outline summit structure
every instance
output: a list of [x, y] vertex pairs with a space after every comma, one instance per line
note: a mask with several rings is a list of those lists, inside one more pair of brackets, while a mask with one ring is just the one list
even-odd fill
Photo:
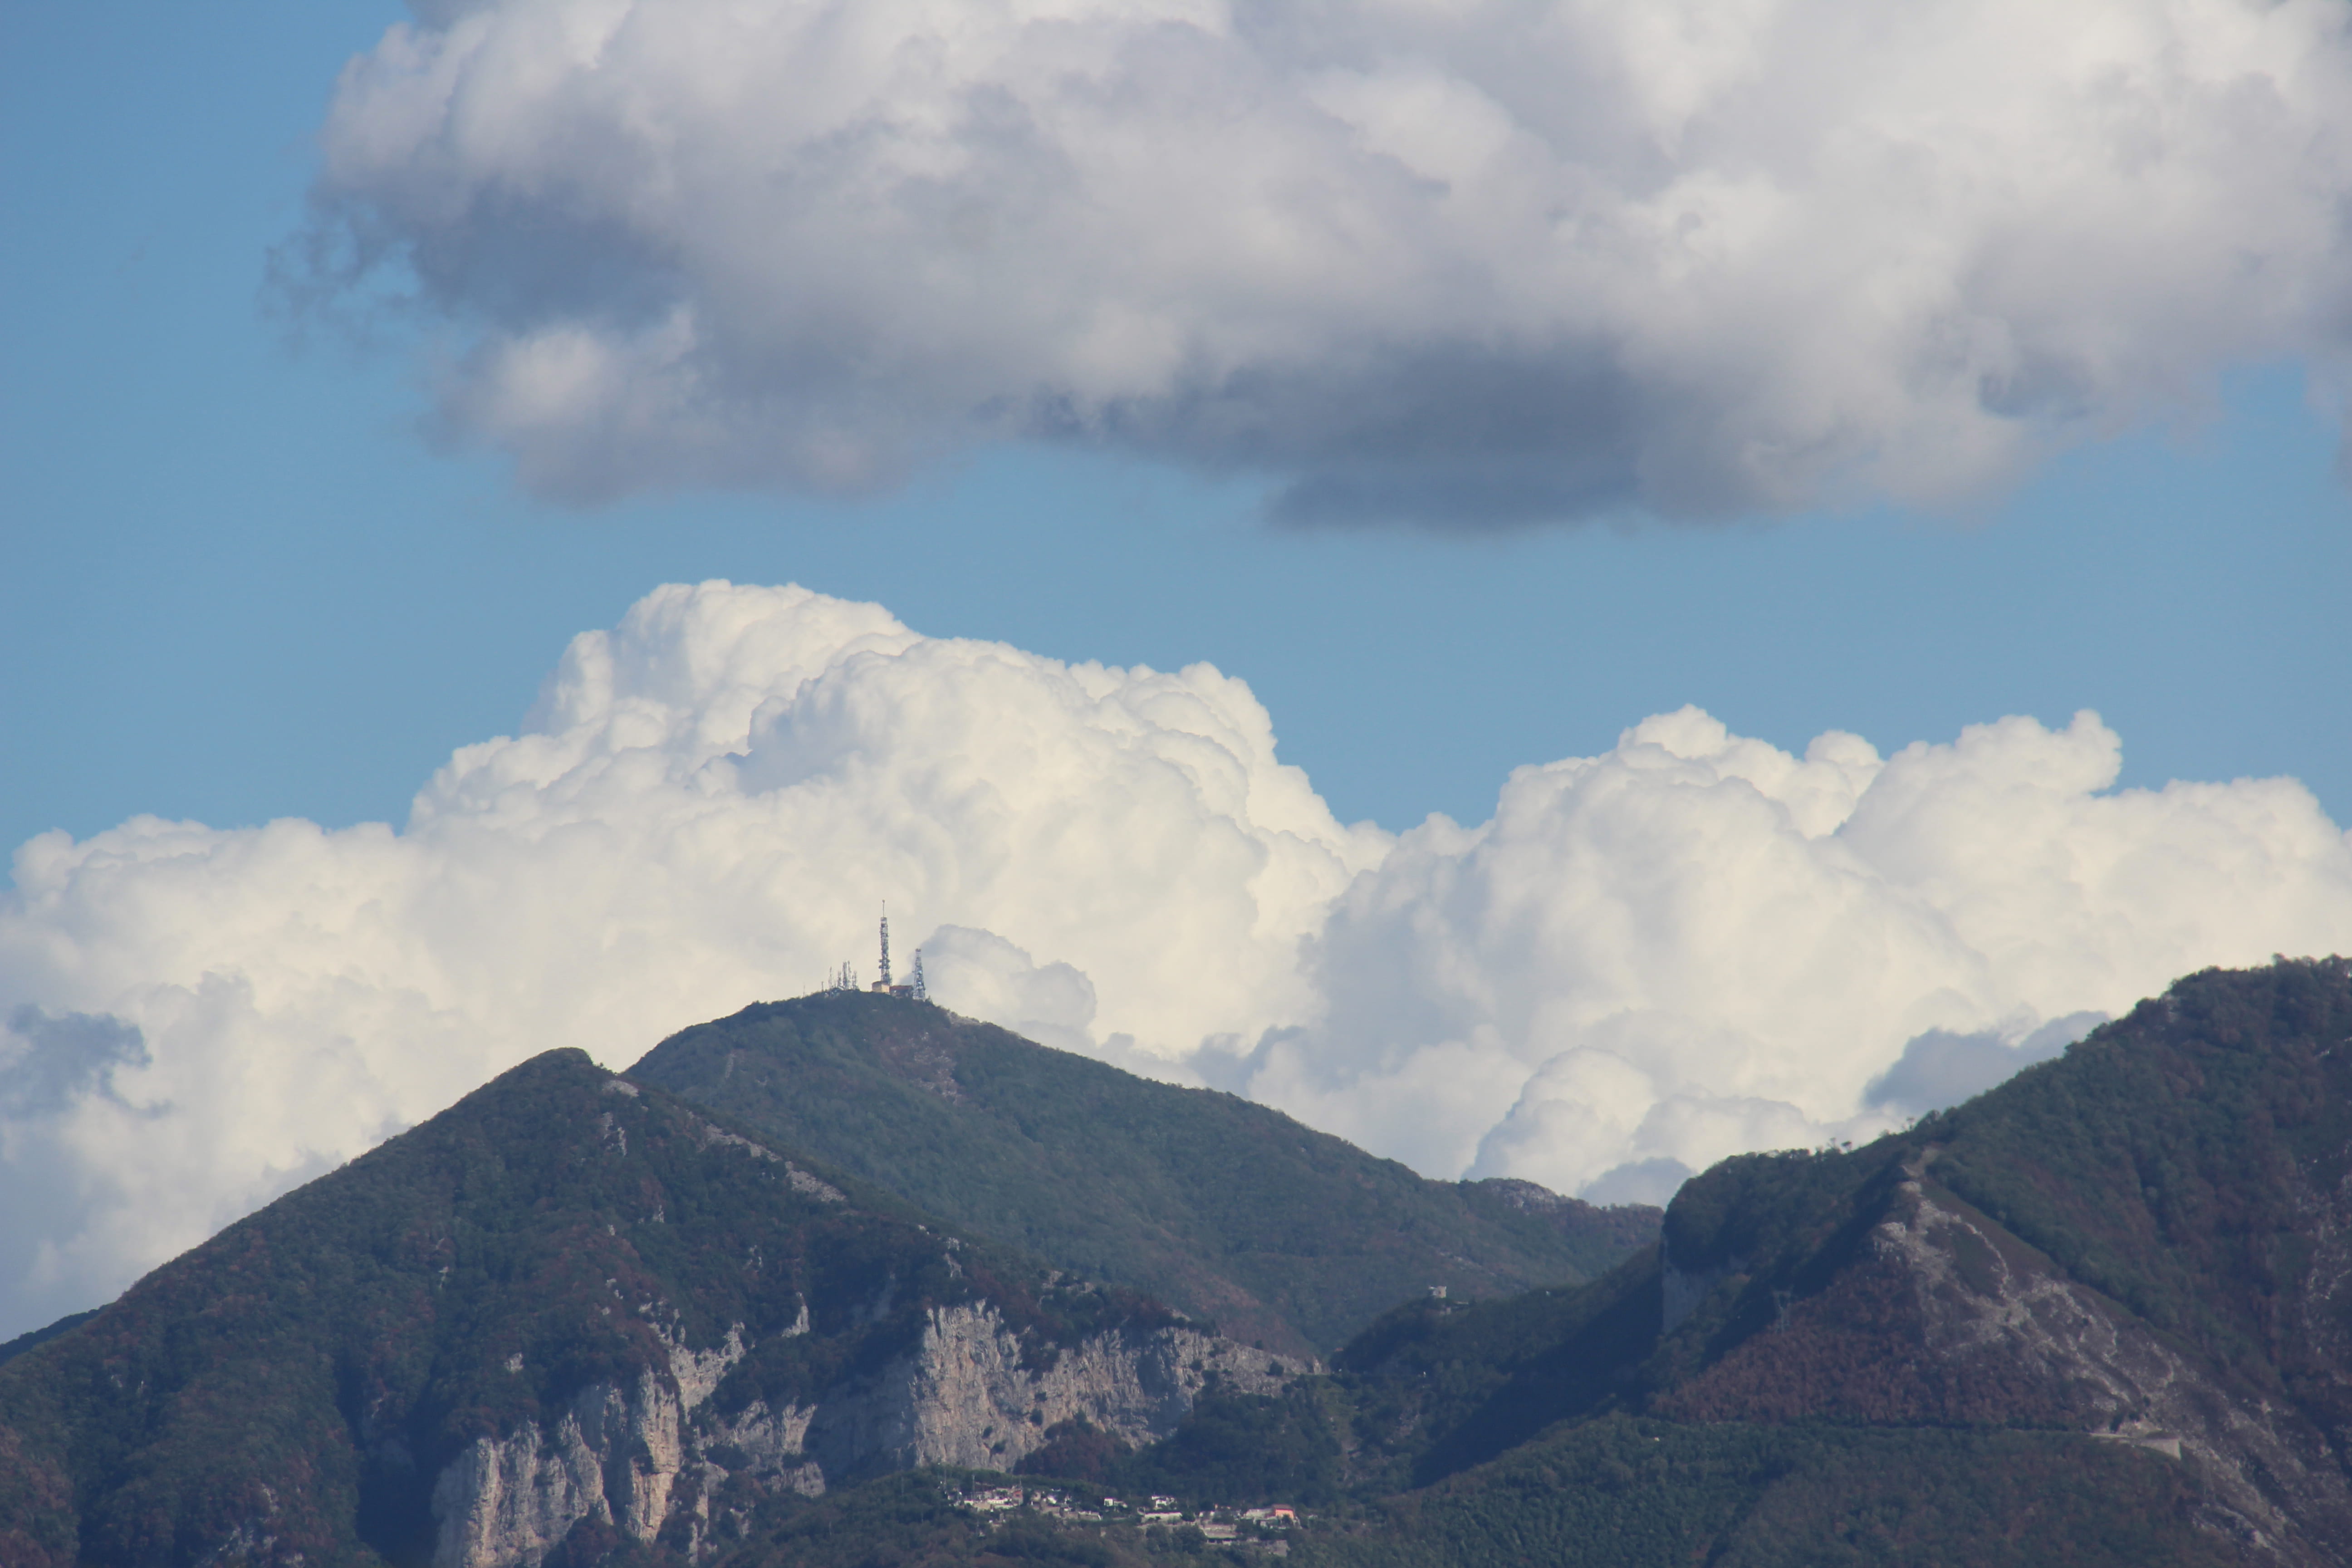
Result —
[[879, 921], [879, 962], [878, 979], [869, 987], [873, 993], [917, 1000], [927, 1000], [927, 991], [924, 981], [920, 950], [916, 951], [913, 973], [909, 984], [894, 984], [890, 954], [889, 930], [886, 908]]

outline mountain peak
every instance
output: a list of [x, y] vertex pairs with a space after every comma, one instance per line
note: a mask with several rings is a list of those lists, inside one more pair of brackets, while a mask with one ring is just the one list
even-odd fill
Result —
[[537, 1563], [571, 1535], [695, 1554], [765, 1496], [811, 1492], [912, 1464], [1011, 1467], [1073, 1421], [1138, 1444], [1169, 1433], [1204, 1385], [1273, 1391], [1302, 1369], [1202, 1331], [1148, 1298], [1050, 1269], [921, 1217], [901, 1201], [712, 1112], [558, 1049], [521, 1064], [423, 1125], [275, 1203], [150, 1276], [94, 1318], [0, 1367], [0, 1475], [10, 1568], [96, 1561], [430, 1562], [446, 1568]]
[[1295, 1355], [1321, 1354], [1402, 1299], [1441, 1285], [1454, 1298], [1475, 1299], [1590, 1279], [1656, 1235], [1656, 1209], [1602, 1209], [1520, 1182], [1433, 1183], [1265, 1107], [1221, 1092], [1164, 1085], [908, 998], [836, 991], [759, 1005], [670, 1037], [628, 1070], [630, 1077], [712, 1107], [931, 1211], [1069, 1269], [1141, 1290], [1217, 1324], [1236, 1338]]

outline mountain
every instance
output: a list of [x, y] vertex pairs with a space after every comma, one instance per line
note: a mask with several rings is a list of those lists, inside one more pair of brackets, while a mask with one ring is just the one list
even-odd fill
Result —
[[440, 1116], [275, 1203], [146, 1278], [114, 1303], [0, 1364], [0, 1562], [11, 1568], [394, 1568], [766, 1561], [748, 1542], [779, 1509], [911, 1466], [1009, 1468], [1073, 1431], [1129, 1449], [1171, 1432], [1205, 1385], [1271, 1395], [1303, 1368], [1202, 1332], [1163, 1306], [957, 1236], [888, 1194], [658, 1090], [607, 1074], [577, 1051], [556, 1051], [513, 1069]]
[[1390, 1496], [1380, 1531], [1319, 1547], [1305, 1562], [1481, 1565], [1534, 1560], [1606, 1563], [2271, 1563], [2309, 1568], [2352, 1559], [2352, 968], [2341, 959], [2198, 974], [1992, 1092], [1866, 1147], [1738, 1157], [1694, 1178], [1668, 1206], [1661, 1245], [1589, 1287], [1475, 1304], [1416, 1301], [1391, 1312], [1335, 1355], [1333, 1375], [1273, 1394], [1206, 1400], [1161, 1454], [1256, 1411], [1255, 1431], [1198, 1473], [1244, 1489], [1252, 1473], [1328, 1474], [1355, 1496]]
[[[1246, 1288], [1266, 1310], [1430, 1244], [1373, 1245], [1380, 1218], [1452, 1200], [1473, 1217], [1493, 1187], [1381, 1186], [1382, 1165], [1197, 1093], [1165, 1101], [1175, 1133], [1122, 1125], [1138, 1090], [908, 1003], [840, 996], [754, 1011], [667, 1043], [625, 1079], [565, 1051], [527, 1063], [418, 1130], [284, 1199], [0, 1364], [0, 1563], [10, 1568], [998, 1568], [1254, 1563], [1280, 1545], [1291, 1568], [1652, 1568], [1911, 1564], [1938, 1568], [2316, 1568], [2352, 1558], [2352, 967], [2334, 959], [2197, 974], [1995, 1091], [1871, 1144], [1727, 1160], [1684, 1186], [1649, 1245], [1595, 1279], [1467, 1300], [1409, 1290], [1321, 1365], [1215, 1336], [1146, 1296], [1003, 1248], [1020, 1225], [1074, 1247], [1093, 1180], [1109, 1214], [1170, 1215], [1127, 1259]], [[789, 1140], [651, 1082], [674, 1071], [754, 1111], [795, 1100], [912, 1189], [961, 1171], [999, 1226], [943, 1220]], [[1313, 1515], [1297, 1527], [1222, 1521], [1179, 1530], [1089, 1500], [1155, 1493], [1202, 1507], [1290, 1502]], [[1208, 1249], [1222, 1205], [1272, 1280], [1265, 1293]], [[1180, 1203], [1165, 1194], [1217, 1160], [1273, 1189], [1253, 1201], [1240, 1177]], [[991, 1511], [969, 1491], [1022, 1471], [1030, 1506]], [[1334, 1213], [1320, 1232], [1294, 1217], [1294, 1179]], [[1278, 1130], [1306, 1158], [1287, 1163], [1262, 1146]], [[1125, 1136], [1138, 1173], [1108, 1163]]]
[[1403, 1299], [1443, 1286], [1450, 1299], [1489, 1297], [1591, 1279], [1656, 1237], [1657, 1209], [1595, 1207], [1519, 1181], [1434, 1182], [1234, 1095], [1157, 1083], [904, 997], [837, 992], [759, 1005], [671, 1037], [628, 1070], [628, 1078], [710, 1107], [947, 1218], [1073, 1271], [1140, 1290], [1214, 1324], [1232, 1337], [1294, 1355], [1325, 1352]]

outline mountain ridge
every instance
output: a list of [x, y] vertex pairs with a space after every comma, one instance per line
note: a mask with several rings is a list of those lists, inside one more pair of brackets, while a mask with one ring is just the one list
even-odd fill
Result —
[[[1974, 1561], [2258, 1563], [2318, 1568], [2352, 1553], [2352, 964], [2335, 958], [2197, 973], [1995, 1089], [1865, 1147], [1736, 1156], [1693, 1178], [1667, 1208], [1660, 1244], [1590, 1287], [1480, 1303], [1412, 1302], [1396, 1309], [1333, 1357], [1356, 1487], [1396, 1493], [1400, 1516], [1435, 1521], [1423, 1562], [1475, 1563], [1533, 1527], [1524, 1478], [1597, 1463], [1629, 1423], [1703, 1468], [1760, 1432], [1785, 1455], [1711, 1501], [1717, 1521], [1679, 1546], [1712, 1561], [1751, 1561], [1744, 1517], [1788, 1475], [1839, 1467], [1830, 1437], [1944, 1449], [1930, 1490], [1968, 1476], [1983, 1495], [2032, 1496], [2074, 1532], [2067, 1552]], [[1895, 1560], [1941, 1563], [1967, 1556], [1949, 1535]], [[1799, 1561], [1845, 1561], [1845, 1546], [1822, 1534]], [[2040, 1444], [2035, 1481], [2015, 1442]], [[1816, 1499], [1815, 1521], [1828, 1531], [1837, 1509]], [[2102, 1534], [2137, 1544], [2099, 1554]]]
[[0, 1367], [0, 1558], [15, 1568], [209, 1563], [500, 1568], [568, 1551], [583, 1562], [632, 1552], [663, 1563], [707, 1557], [765, 1504], [914, 1465], [1011, 1465], [1046, 1441], [1045, 1426], [1079, 1420], [1139, 1444], [1171, 1430], [1204, 1384], [1273, 1390], [1304, 1369], [1200, 1331], [1160, 1305], [938, 1230], [898, 1199], [564, 1050], [526, 1061], [432, 1120], [257, 1212], [134, 1285], [119, 1301]]
[[714, 1107], [934, 1212], [1059, 1266], [1149, 1292], [1248, 1341], [1297, 1354], [1324, 1354], [1399, 1300], [1435, 1287], [1473, 1299], [1591, 1279], [1654, 1237], [1660, 1211], [1634, 1205], [1604, 1209], [1517, 1181], [1437, 1183], [1237, 1096], [1160, 1083], [912, 1000], [861, 993], [824, 993], [752, 1007], [670, 1036], [625, 1074]]

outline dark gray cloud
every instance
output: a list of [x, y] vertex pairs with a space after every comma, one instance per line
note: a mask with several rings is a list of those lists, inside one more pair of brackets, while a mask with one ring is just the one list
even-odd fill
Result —
[[2011, 1043], [1995, 1033], [1962, 1034], [1941, 1030], [1927, 1031], [1908, 1041], [1900, 1058], [1865, 1088], [1865, 1105], [1896, 1114], [1916, 1116], [1957, 1105], [2000, 1084], [2023, 1068], [2054, 1058], [2107, 1019], [2106, 1014], [2083, 1011], [2053, 1020]]
[[1608, 0], [1281, 6], [1209, 0], [1068, 0], [1055, 6], [791, 0], [717, 8], [679, 0], [433, 0], [346, 73], [326, 126], [314, 223], [287, 252], [289, 293], [373, 299], [384, 280], [471, 344], [439, 376], [441, 429], [511, 453], [528, 485], [580, 502], [680, 484], [868, 489], [976, 441], [1046, 438], [1265, 478], [1280, 521], [1495, 529], [1633, 511], [1692, 520], [1851, 500], [1950, 500], [2000, 486], [2065, 444], [2199, 404], [2229, 365], [2295, 353], [2340, 363], [2352, 258], [2339, 214], [2352, 185], [2352, 43], [2338, 8], [2210, 0], [2087, 0], [2057, 9], [2002, 0], [1892, 10], [1853, 0], [1664, 9]]
[[1695, 1173], [1680, 1162], [1670, 1157], [1659, 1156], [1614, 1167], [1588, 1186], [1582, 1194], [1585, 1201], [1604, 1205], [1636, 1204], [1662, 1206], [1670, 1202], [1677, 1190]]
[[52, 1016], [36, 1005], [19, 1005], [7, 1016], [5, 1034], [0, 1034], [0, 1119], [26, 1120], [57, 1116], [79, 1100], [93, 1095], [122, 1103], [113, 1083], [117, 1068], [148, 1067], [152, 1059], [141, 1030], [111, 1016], [72, 1013]]
[[[1358, 353], [1345, 363], [1286, 372], [1255, 370], [1229, 376], [1216, 387], [1111, 410], [1099, 431], [1044, 426], [1038, 435], [1084, 440], [1108, 439], [1149, 455], [1223, 471], [1254, 471], [1283, 477], [1271, 505], [1275, 521], [1295, 526], [1433, 522], [1472, 531], [1520, 528], [1628, 509], [1650, 498], [1637, 460], [1643, 435], [1634, 411], [1643, 391], [1596, 346], [1559, 345], [1548, 353], [1496, 351], [1444, 343]], [[1696, 500], [1705, 484], [1693, 473], [1671, 487], [1680, 499]]]

